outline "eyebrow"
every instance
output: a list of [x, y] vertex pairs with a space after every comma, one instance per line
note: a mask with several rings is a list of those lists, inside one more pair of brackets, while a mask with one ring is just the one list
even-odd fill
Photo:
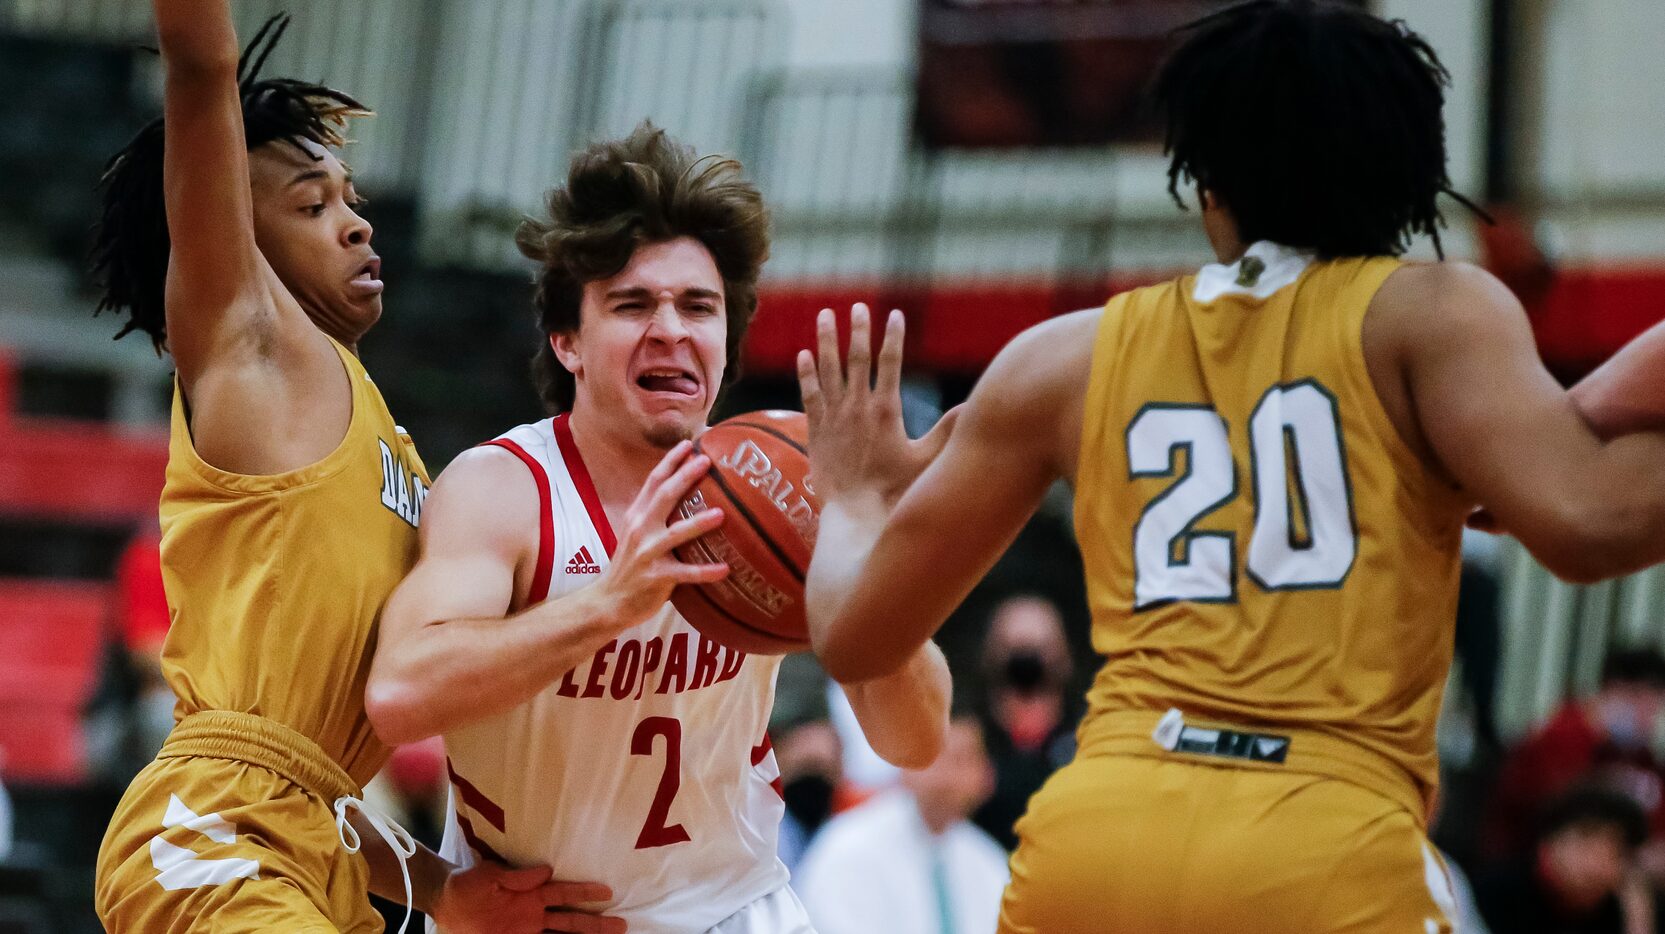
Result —
[[[643, 287], [630, 287], [610, 290], [605, 296], [607, 300], [629, 298], [643, 298], [651, 295], [653, 291]], [[680, 297], [690, 298], [721, 299], [721, 293], [701, 287], [692, 287], [683, 290], [679, 293]]]
[[294, 177], [289, 183], [290, 187], [309, 181], [316, 180], [327, 180], [329, 176], [325, 170], [321, 169], [312, 169], [303, 172]]

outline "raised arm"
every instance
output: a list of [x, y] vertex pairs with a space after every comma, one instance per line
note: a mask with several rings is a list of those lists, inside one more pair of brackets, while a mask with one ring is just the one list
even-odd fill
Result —
[[718, 526], [723, 516], [715, 509], [667, 527], [664, 519], [710, 465], [685, 442], [670, 452], [655, 470], [629, 512], [609, 567], [595, 583], [576, 592], [513, 612], [518, 571], [524, 581], [537, 557], [539, 499], [529, 470], [510, 453], [488, 446], [463, 453], [442, 475], [423, 504], [422, 557], [386, 605], [366, 694], [366, 710], [379, 738], [391, 744], [415, 741], [512, 708], [536, 695], [622, 631], [645, 620], [665, 604], [675, 584], [718, 580], [727, 566], [681, 564], [671, 549]]
[[1635, 431], [1665, 428], [1665, 321], [1661, 321], [1621, 349], [1603, 365], [1572, 388], [1571, 395], [1580, 412], [1600, 436], [1610, 438]]
[[1373, 334], [1399, 348], [1405, 382], [1418, 421], [1434, 455], [1451, 477], [1556, 575], [1584, 583], [1625, 573], [1665, 560], [1665, 432], [1637, 433], [1603, 443], [1540, 361], [1523, 309], [1508, 290], [1488, 274], [1464, 263], [1404, 267], [1387, 280], [1372, 306], [1366, 329], [1367, 353]]
[[239, 52], [227, 0], [153, 0], [164, 67], [164, 116], [167, 143], [164, 156], [164, 194], [171, 250], [167, 281], [167, 316], [169, 348], [187, 388], [241, 337], [250, 335], [251, 324], [274, 313], [266, 268], [255, 242], [249, 166], [238, 85]]
[[815, 553], [808, 575], [806, 600], [812, 641], [825, 669], [841, 683], [861, 682], [893, 674], [913, 657], [1016, 537], [1054, 480], [1070, 475], [1070, 420], [1079, 421], [1080, 396], [1090, 355], [1093, 313], [1066, 316], [1025, 332], [998, 355], [959, 414], [944, 447], [894, 505], [875, 478], [883, 472], [885, 454], [874, 445], [839, 438], [842, 403], [825, 396], [826, 365], [818, 375], [801, 359], [799, 368], [811, 421], [812, 470], [824, 503]]

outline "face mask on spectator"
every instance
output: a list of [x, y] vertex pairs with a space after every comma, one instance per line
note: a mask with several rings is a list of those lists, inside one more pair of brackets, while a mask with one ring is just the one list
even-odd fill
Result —
[[782, 794], [786, 807], [807, 832], [812, 833], [822, 825], [830, 815], [834, 790], [833, 784], [822, 775], [810, 774], [799, 777], [784, 785]]
[[1651, 742], [1652, 724], [1644, 724], [1634, 706], [1619, 699], [1604, 701], [1600, 706], [1598, 715], [1609, 742], [1621, 750], [1628, 752], [1647, 750]]

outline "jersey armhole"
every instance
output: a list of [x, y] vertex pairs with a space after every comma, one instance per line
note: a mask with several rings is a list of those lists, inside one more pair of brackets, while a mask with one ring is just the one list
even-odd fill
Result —
[[508, 451], [521, 460], [530, 471], [537, 487], [539, 499], [539, 547], [532, 580], [528, 592], [528, 605], [534, 605], [547, 599], [551, 580], [554, 554], [554, 538], [552, 496], [547, 474], [538, 462], [519, 444], [507, 438], [499, 438], [483, 443], [481, 447], [496, 446]]

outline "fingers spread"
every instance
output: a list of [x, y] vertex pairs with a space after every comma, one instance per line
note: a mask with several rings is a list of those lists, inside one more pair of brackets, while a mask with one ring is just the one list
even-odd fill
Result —
[[893, 310], [889, 314], [879, 355], [874, 393], [882, 400], [889, 400], [899, 396], [900, 374], [903, 355], [905, 328], [903, 314], [898, 310]]
[[721, 525], [724, 520], [724, 512], [718, 508], [710, 508], [688, 518], [671, 524], [663, 535], [662, 541], [655, 543], [656, 547], [666, 552], [696, 539]]
[[709, 470], [711, 466], [710, 458], [702, 453], [686, 460], [671, 476], [655, 488], [644, 489], [649, 498], [644, 522], [663, 522]]
[[683, 463], [688, 454], [692, 449], [692, 441], [683, 440], [670, 449], [650, 473], [643, 486], [643, 491], [649, 491], [664, 483]]
[[835, 317], [831, 309], [823, 309], [817, 316], [817, 364], [820, 386], [827, 406], [836, 406], [842, 398], [846, 388], [839, 357], [838, 340]]
[[814, 354], [807, 350], [800, 350], [796, 361], [801, 393], [806, 415], [812, 427], [821, 420], [824, 411], [824, 403], [815, 364]]
[[846, 371], [846, 392], [865, 394], [871, 386], [871, 327], [869, 311], [865, 304], [857, 303], [851, 307], [851, 330]]

